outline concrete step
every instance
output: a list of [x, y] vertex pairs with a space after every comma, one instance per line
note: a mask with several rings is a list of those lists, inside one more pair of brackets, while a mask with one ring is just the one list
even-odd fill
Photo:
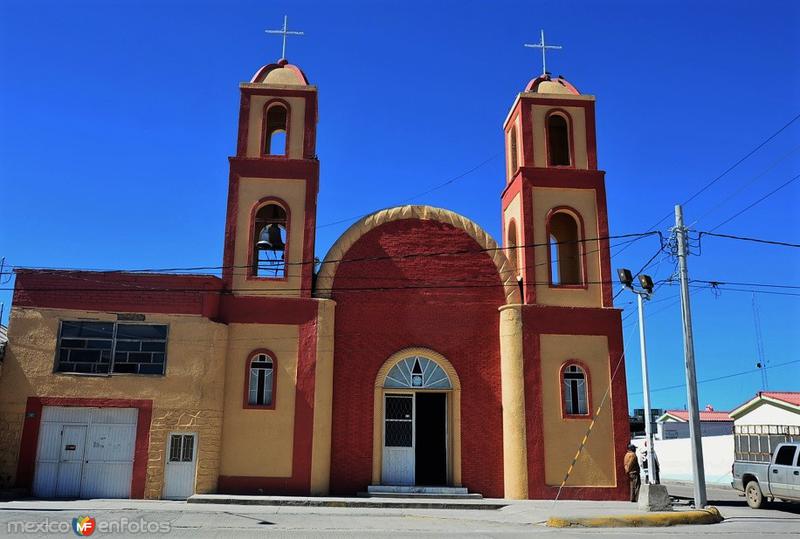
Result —
[[463, 487], [455, 487], [401, 486], [379, 485], [370, 485], [366, 492], [360, 492], [357, 496], [371, 498], [400, 498], [423, 499], [482, 499], [482, 495], [478, 493], [469, 493], [467, 489]]
[[327, 497], [277, 496], [230, 495], [221, 494], [195, 494], [188, 499], [187, 503], [250, 505], [305, 507], [373, 508], [380, 509], [445, 509], [468, 510], [496, 510], [505, 507], [508, 503], [502, 503], [496, 500], [471, 499], [425, 498], [361, 498]]
[[461, 499], [483, 499], [482, 495], [478, 493], [454, 494], [442, 494], [420, 493], [381, 493], [359, 492], [357, 495], [362, 498], [366, 498], [409, 499], [452, 499], [456, 500]]

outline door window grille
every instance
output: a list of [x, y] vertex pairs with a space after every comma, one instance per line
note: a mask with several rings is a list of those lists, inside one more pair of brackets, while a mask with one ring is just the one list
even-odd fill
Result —
[[413, 396], [387, 396], [385, 403], [385, 438], [384, 442], [386, 447], [412, 447], [413, 443]]
[[194, 435], [189, 435], [173, 434], [170, 439], [169, 462], [190, 462], [193, 460], [194, 444]]

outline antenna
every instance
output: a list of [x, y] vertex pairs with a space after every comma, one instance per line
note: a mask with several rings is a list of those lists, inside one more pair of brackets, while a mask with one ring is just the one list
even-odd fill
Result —
[[755, 293], [752, 294], [752, 304], [756, 341], [757, 365], [761, 372], [762, 391], [767, 391], [768, 389], [767, 362], [764, 351], [763, 339], [762, 335], [759, 310]]

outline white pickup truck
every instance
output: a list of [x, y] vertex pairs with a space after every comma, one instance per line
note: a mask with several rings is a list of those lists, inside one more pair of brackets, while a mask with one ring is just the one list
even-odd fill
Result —
[[732, 486], [735, 490], [744, 491], [747, 503], [752, 508], [761, 508], [765, 503], [778, 499], [785, 501], [800, 501], [800, 443], [782, 443], [776, 446], [770, 462], [734, 461], [732, 473], [733, 477]]

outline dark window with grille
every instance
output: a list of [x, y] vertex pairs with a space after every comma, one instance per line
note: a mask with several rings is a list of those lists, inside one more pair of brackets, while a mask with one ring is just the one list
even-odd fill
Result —
[[59, 336], [56, 365], [56, 372], [100, 374], [130, 373], [128, 374], [164, 374], [166, 361], [167, 325], [118, 323], [114, 322], [62, 321]]
[[173, 434], [170, 441], [169, 460], [171, 462], [190, 462], [193, 460], [194, 442], [194, 435], [189, 435]]
[[385, 440], [384, 445], [387, 447], [413, 447], [413, 396], [391, 396], [387, 395], [385, 403]]

